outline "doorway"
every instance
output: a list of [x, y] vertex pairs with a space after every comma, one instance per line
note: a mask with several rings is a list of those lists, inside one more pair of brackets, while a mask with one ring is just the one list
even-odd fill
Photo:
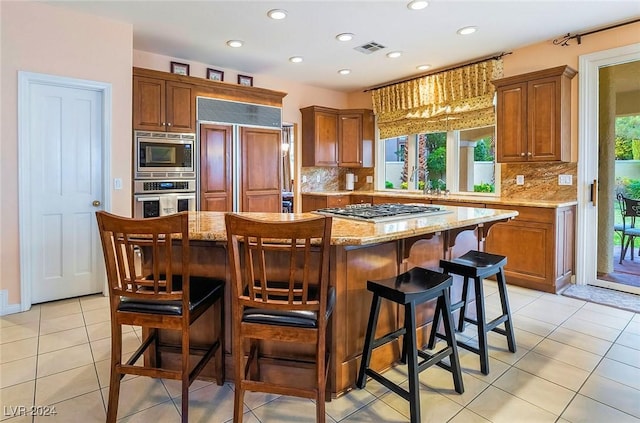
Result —
[[[620, 237], [614, 232], [614, 225], [620, 218], [616, 195], [622, 189], [621, 182], [624, 175], [622, 160], [616, 160], [616, 143], [620, 144], [621, 133], [616, 134], [616, 117], [635, 115], [640, 115], [640, 44], [580, 56], [580, 140], [581, 144], [578, 171], [581, 184], [578, 193], [579, 210], [578, 214], [577, 283], [591, 285], [640, 294], [640, 283], [624, 283], [640, 281], [640, 258], [636, 257], [631, 262], [629, 252], [620, 264]], [[640, 166], [640, 161], [631, 165]]]
[[100, 245], [94, 214], [95, 210], [110, 209], [109, 171], [110, 167], [110, 132], [111, 84], [19, 71], [18, 119], [19, 129], [19, 182], [21, 307], [22, 311], [28, 310], [31, 304], [103, 292], [105, 281]]

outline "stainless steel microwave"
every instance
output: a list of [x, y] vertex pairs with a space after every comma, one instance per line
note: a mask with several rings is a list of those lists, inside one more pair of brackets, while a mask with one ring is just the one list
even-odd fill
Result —
[[172, 133], [137, 131], [134, 134], [134, 148], [135, 172], [134, 179], [190, 178], [195, 178], [195, 134], [189, 133]]

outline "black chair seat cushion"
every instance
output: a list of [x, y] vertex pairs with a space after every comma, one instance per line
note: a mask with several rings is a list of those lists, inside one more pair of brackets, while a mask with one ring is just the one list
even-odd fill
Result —
[[[190, 299], [189, 306], [191, 313], [201, 307], [207, 307], [223, 296], [224, 290], [224, 281], [210, 278], [190, 276]], [[182, 301], [164, 301], [148, 300], [126, 297], [121, 297], [121, 301], [117, 311], [156, 314], [178, 316], [182, 314]], [[173, 277], [173, 290], [180, 290], [182, 285], [182, 280], [181, 276], [177, 275]]]
[[448, 272], [473, 278], [477, 277], [482, 278], [490, 276], [497, 273], [500, 269], [506, 265], [507, 259], [505, 256], [498, 255], [472, 250], [463, 255], [449, 261], [443, 260], [440, 261], [440, 267]]
[[[302, 328], [318, 328], [318, 317], [316, 312], [310, 311], [291, 311], [256, 308], [245, 308], [242, 321], [248, 323], [252, 323], [293, 327]], [[329, 287], [328, 292], [326, 318], [328, 319], [332, 312], [335, 304], [335, 300], [336, 296], [334, 287]]]

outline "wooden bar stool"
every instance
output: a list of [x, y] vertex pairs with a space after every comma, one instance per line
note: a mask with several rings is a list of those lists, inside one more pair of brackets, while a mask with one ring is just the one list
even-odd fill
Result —
[[[452, 372], [456, 392], [464, 393], [463, 381], [455, 341], [453, 321], [450, 311], [449, 289], [452, 284], [452, 277], [426, 269], [416, 267], [395, 277], [379, 280], [367, 281], [367, 289], [373, 293], [372, 304], [367, 329], [362, 359], [356, 385], [360, 388], [365, 388], [367, 375], [410, 402], [411, 422], [420, 422], [419, 380], [418, 376], [421, 371], [435, 364]], [[416, 305], [424, 303], [437, 298], [438, 309], [445, 310], [443, 316], [447, 346], [433, 354], [429, 354], [417, 348], [416, 331]], [[379, 373], [369, 368], [372, 350], [398, 338], [403, 335], [402, 361], [408, 364], [409, 392]], [[382, 298], [404, 306], [405, 314], [403, 327], [378, 339], [374, 338]], [[450, 357], [450, 365], [442, 362], [445, 357]], [[424, 360], [418, 364], [418, 356]]]
[[[489, 372], [489, 362], [487, 338], [487, 334], [490, 330], [503, 335], [507, 338], [508, 347], [510, 352], [516, 352], [516, 345], [503, 269], [507, 261], [507, 257], [471, 250], [462, 256], [449, 261], [441, 260], [440, 265], [445, 275], [456, 274], [464, 277], [463, 289], [461, 301], [451, 305], [451, 312], [460, 309], [460, 313], [457, 330], [463, 332], [466, 321], [477, 326], [478, 340], [478, 348], [465, 342], [458, 340], [457, 345], [479, 355], [481, 371], [486, 376]], [[496, 275], [501, 304], [502, 314], [490, 322], [486, 322], [483, 286], [482, 279]], [[448, 335], [438, 334], [438, 324], [440, 315], [442, 311], [438, 303], [435, 313], [428, 345], [430, 349], [435, 345], [436, 337], [447, 339]], [[466, 316], [466, 309], [469, 303], [469, 279], [474, 279], [476, 320]], [[497, 327], [504, 323], [504, 329]]]

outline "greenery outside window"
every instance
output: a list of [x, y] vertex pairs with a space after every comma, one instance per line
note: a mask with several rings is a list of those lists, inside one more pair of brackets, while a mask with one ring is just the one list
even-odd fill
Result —
[[377, 157], [384, 159], [376, 166], [377, 172], [378, 189], [405, 190], [414, 190], [435, 194], [445, 192], [464, 194], [480, 193], [492, 195], [499, 191], [499, 180], [495, 158], [495, 126], [489, 126], [480, 128], [413, 134], [379, 140]]

